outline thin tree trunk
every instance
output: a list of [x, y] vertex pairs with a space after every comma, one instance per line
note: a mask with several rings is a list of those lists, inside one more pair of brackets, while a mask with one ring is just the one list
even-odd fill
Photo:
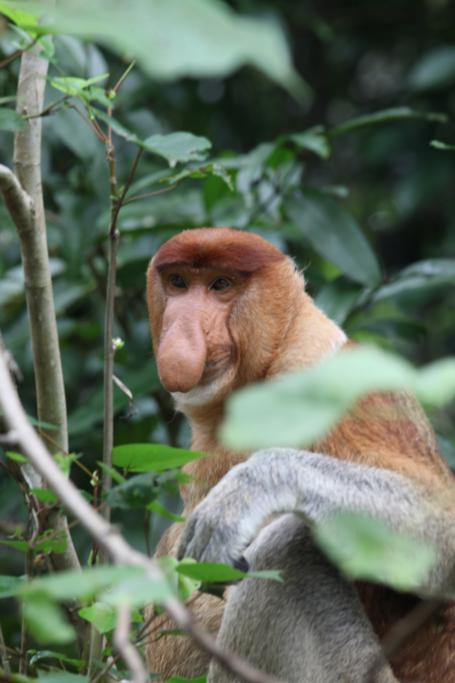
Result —
[[[37, 115], [42, 111], [48, 66], [48, 61], [40, 57], [40, 47], [37, 45], [22, 54], [17, 95], [17, 110], [21, 115], [35, 117], [27, 119], [27, 125], [15, 135], [14, 160], [16, 173], [22, 187], [32, 200], [33, 220], [16, 223], [20, 239], [25, 279], [25, 287], [33, 354], [38, 420], [51, 424], [56, 428], [51, 430], [39, 429], [51, 453], [68, 453], [68, 439], [65, 391], [57, 329], [48, 254], [41, 174], [41, 118]], [[52, 555], [53, 566], [58, 569], [76, 568], [80, 566], [72, 541], [66, 518], [56, 511], [48, 518], [48, 526], [64, 533], [67, 539], [66, 553]], [[39, 485], [36, 474], [28, 466], [24, 474], [29, 484]]]

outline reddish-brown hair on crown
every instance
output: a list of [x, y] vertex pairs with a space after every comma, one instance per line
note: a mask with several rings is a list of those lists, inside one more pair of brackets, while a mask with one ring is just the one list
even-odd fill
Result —
[[185, 231], [168, 240], [158, 251], [152, 263], [158, 271], [168, 267], [182, 265], [194, 268], [227, 268], [246, 273], [253, 273], [264, 267], [285, 259], [284, 254], [264, 239], [255, 234], [229, 228], [200, 228]]

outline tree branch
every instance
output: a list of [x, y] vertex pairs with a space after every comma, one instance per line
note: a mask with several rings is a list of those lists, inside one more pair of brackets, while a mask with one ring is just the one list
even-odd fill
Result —
[[[66, 404], [48, 255], [41, 178], [41, 119], [27, 120], [26, 126], [15, 135], [14, 152], [16, 175], [5, 166], [0, 166], [0, 189], [19, 235], [24, 271], [25, 289], [33, 353], [38, 419], [57, 427], [51, 434], [42, 429], [43, 436], [54, 451], [68, 452], [68, 442]], [[48, 62], [39, 56], [41, 48], [37, 45], [22, 54], [19, 76], [17, 99], [17, 111], [22, 115], [34, 115], [42, 110]], [[51, 511], [46, 524], [64, 533], [67, 541], [65, 553], [51, 555], [55, 568], [79, 568], [79, 562], [65, 518], [57, 511]], [[42, 486], [35, 471], [26, 464], [22, 469], [25, 480], [31, 486]]]
[[[62, 503], [84, 527], [106, 554], [110, 556], [114, 562], [132, 566], [142, 566], [151, 581], [163, 580], [164, 576], [156, 563], [130, 546], [115, 528], [94, 510], [70, 480], [66, 478], [28, 421], [7, 368], [4, 352], [0, 349], [0, 407], [8, 428], [17, 433], [22, 450], [28, 457], [32, 465], [59, 497]], [[248, 683], [280, 683], [276, 678], [259, 672], [234, 654], [226, 652], [194, 622], [191, 615], [184, 606], [175, 598], [169, 598], [164, 601], [164, 607], [169, 616], [174, 620], [178, 627], [187, 631], [200, 648], [216, 658], [223, 666]]]
[[133, 644], [130, 640], [131, 612], [129, 605], [124, 604], [118, 607], [117, 618], [117, 624], [114, 635], [114, 644], [132, 675], [131, 683], [147, 683], [148, 677], [144, 664], [138, 652]]

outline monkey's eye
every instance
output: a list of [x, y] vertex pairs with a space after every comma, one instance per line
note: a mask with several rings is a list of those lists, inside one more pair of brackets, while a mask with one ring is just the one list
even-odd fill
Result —
[[185, 280], [180, 275], [176, 274], [171, 274], [169, 277], [169, 283], [173, 286], [180, 289], [186, 289], [187, 287]]
[[221, 278], [217, 278], [214, 282], [213, 281], [209, 288], [211, 290], [220, 291], [225, 290], [231, 287], [231, 281], [227, 278], [223, 277], [219, 277]]

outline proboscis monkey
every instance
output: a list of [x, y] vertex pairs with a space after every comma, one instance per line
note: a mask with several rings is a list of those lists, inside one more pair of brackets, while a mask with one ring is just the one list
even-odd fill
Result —
[[[147, 273], [147, 294], [154, 348], [161, 380], [191, 424], [193, 449], [211, 453], [211, 457], [195, 461], [184, 468], [194, 479], [182, 491], [186, 517], [194, 510], [182, 539], [183, 525], [173, 525], [162, 540], [158, 554], [185, 554], [205, 561], [248, 562], [251, 567], [282, 569], [284, 584], [248, 579], [230, 590], [227, 603], [205, 594], [195, 601], [194, 610], [207, 629], [216, 634], [221, 622], [220, 643], [246, 657], [252, 664], [291, 683], [363, 683], [373, 661], [381, 657], [379, 638], [418, 601], [416, 596], [396, 593], [384, 587], [346, 582], [314, 546], [299, 512], [316, 522], [334, 511], [355, 510], [371, 514], [399, 530], [432, 543], [438, 551], [438, 560], [422, 590], [446, 595], [455, 585], [455, 534], [452, 475], [439, 453], [433, 432], [417, 401], [404, 392], [372, 394], [358, 401], [349, 414], [309, 451], [270, 449], [251, 456], [228, 451], [216, 438], [226, 398], [234, 390], [249, 383], [310, 366], [343, 349], [347, 342], [344, 332], [315, 306], [293, 261], [258, 235], [224, 228], [186, 230], [163, 245], [152, 260]], [[374, 678], [377, 683], [455, 683], [455, 609], [451, 604], [414, 634], [393, 659], [391, 669], [386, 662]], [[172, 675], [197, 676], [208, 670], [207, 656], [196, 650], [188, 638], [164, 637], [148, 644], [147, 652], [149, 668], [166, 678]], [[236, 680], [213, 663], [209, 675], [210, 683], [225, 683]]]

